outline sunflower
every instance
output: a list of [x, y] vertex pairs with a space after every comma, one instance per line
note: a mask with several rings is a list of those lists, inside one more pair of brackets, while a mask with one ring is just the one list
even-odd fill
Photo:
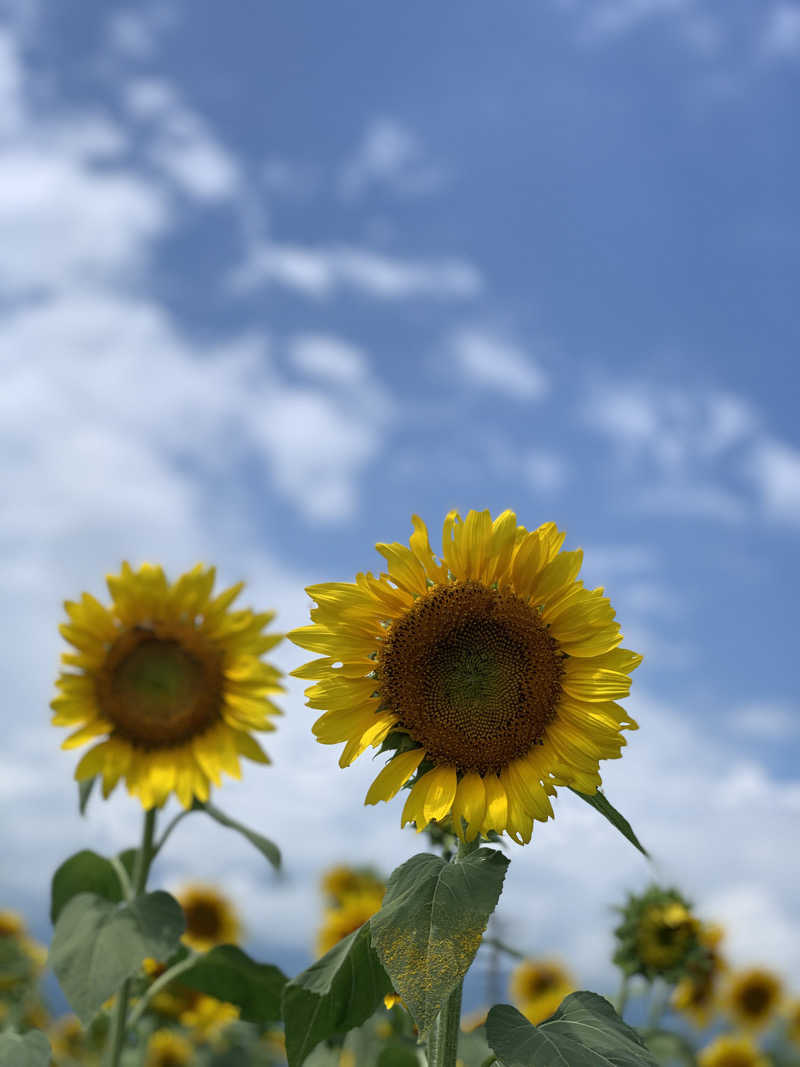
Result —
[[318, 682], [305, 691], [310, 707], [326, 711], [312, 728], [320, 743], [346, 743], [339, 764], [345, 767], [370, 746], [394, 751], [367, 793], [366, 804], [390, 799], [413, 777], [400, 824], [415, 823], [419, 833], [431, 822], [452, 818], [453, 830], [465, 838], [503, 830], [519, 843], [530, 841], [534, 819], [552, 818], [551, 798], [560, 784], [593, 794], [601, 783], [598, 761], [618, 757], [625, 742], [619, 731], [637, 726], [616, 700], [629, 694], [631, 672], [642, 660], [638, 654], [618, 648], [622, 639], [613, 609], [600, 588], [588, 591], [577, 578], [583, 552], [561, 552], [565, 535], [550, 522], [529, 533], [508, 510], [492, 521], [489, 512], [470, 511], [464, 521], [453, 511], [445, 519], [441, 562], [432, 553], [425, 524], [414, 515], [410, 544], [377, 544], [389, 573], [357, 575], [356, 583], [328, 583], [310, 587], [312, 623], [289, 634], [295, 643], [322, 656], [292, 673]]
[[155, 1030], [148, 1042], [145, 1063], [145, 1067], [185, 1067], [191, 1063], [195, 1053], [193, 1046], [188, 1040], [173, 1030], [165, 1029]]
[[698, 1054], [698, 1061], [699, 1067], [769, 1067], [770, 1061], [763, 1055], [755, 1044], [748, 1037], [721, 1035]]
[[371, 868], [355, 868], [341, 864], [332, 867], [324, 872], [321, 881], [321, 888], [334, 904], [340, 903], [344, 898], [354, 893], [365, 892], [378, 892], [382, 894], [385, 890], [385, 882]]
[[241, 935], [240, 923], [234, 907], [227, 898], [212, 886], [201, 884], [191, 884], [183, 889], [177, 896], [178, 901], [183, 909], [186, 921], [186, 928], [182, 939], [184, 943], [199, 951], [205, 951], [217, 945], [236, 943]]
[[198, 1045], [207, 1042], [216, 1043], [225, 1028], [239, 1017], [239, 1008], [235, 1005], [204, 994], [198, 994], [180, 1015], [180, 1023], [191, 1031], [192, 1038]]
[[619, 909], [622, 915], [622, 923], [614, 930], [617, 946], [613, 959], [627, 976], [639, 974], [649, 980], [660, 978], [675, 983], [685, 976], [687, 970], [703, 953], [699, 938], [700, 923], [691, 913], [690, 906], [678, 891], [653, 885], [640, 895], [629, 894], [626, 905]]
[[70, 622], [59, 627], [63, 637], [78, 650], [61, 656], [66, 667], [56, 683], [60, 693], [52, 703], [54, 725], [78, 728], [61, 745], [66, 749], [104, 738], [82, 756], [74, 775], [80, 781], [102, 773], [103, 796], [108, 796], [122, 777], [145, 808], [162, 805], [173, 790], [184, 807], [189, 808], [195, 798], [208, 801], [211, 783], [221, 785], [221, 772], [240, 778], [240, 755], [264, 764], [270, 761], [250, 731], [275, 729], [269, 717], [281, 713], [267, 695], [280, 691], [280, 671], [260, 659], [283, 638], [261, 633], [275, 614], [229, 609], [243, 587], [241, 582], [211, 599], [216, 570], [198, 565], [170, 585], [161, 567], [145, 564], [136, 572], [125, 562], [119, 575], [107, 578], [112, 603], [109, 609], [85, 592], [80, 601], [64, 603]]
[[531, 1023], [536, 1024], [550, 1017], [567, 995], [575, 990], [575, 985], [570, 974], [558, 961], [542, 960], [524, 960], [512, 971], [509, 987], [512, 998], [522, 1012]]
[[317, 951], [319, 956], [324, 955], [346, 936], [359, 928], [379, 910], [384, 896], [385, 887], [357, 891], [343, 896], [337, 906], [325, 910], [323, 924], [317, 936]]
[[788, 1004], [786, 1012], [786, 1033], [790, 1041], [796, 1045], [800, 1045], [800, 1000], [794, 1000]]
[[755, 967], [732, 975], [723, 1002], [727, 1013], [737, 1024], [751, 1031], [757, 1031], [764, 1028], [774, 1017], [783, 998], [783, 990], [781, 981], [775, 974], [763, 968]]

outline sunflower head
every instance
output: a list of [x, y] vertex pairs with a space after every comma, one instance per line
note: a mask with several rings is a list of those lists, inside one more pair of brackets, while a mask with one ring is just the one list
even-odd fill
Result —
[[621, 909], [622, 921], [614, 931], [617, 945], [613, 960], [629, 976], [637, 974], [651, 980], [658, 977], [670, 982], [678, 982], [703, 953], [700, 937], [700, 923], [691, 913], [690, 905], [676, 889], [664, 889], [654, 885], [641, 895], [629, 894], [627, 904]]
[[195, 1053], [194, 1047], [187, 1039], [174, 1030], [166, 1029], [155, 1030], [148, 1041], [145, 1062], [145, 1067], [185, 1067], [192, 1063]]
[[136, 572], [125, 562], [119, 575], [108, 577], [110, 608], [85, 592], [80, 601], [64, 603], [69, 620], [59, 630], [76, 651], [61, 656], [65, 667], [56, 684], [60, 694], [52, 701], [53, 724], [74, 729], [61, 747], [72, 748], [100, 740], [84, 754], [74, 773], [78, 781], [102, 774], [103, 796], [108, 796], [122, 777], [145, 808], [162, 805], [173, 791], [187, 809], [195, 799], [208, 801], [211, 782], [220, 786], [222, 772], [240, 778], [240, 756], [264, 763], [270, 762], [251, 732], [273, 730], [272, 717], [281, 713], [269, 697], [282, 689], [279, 671], [261, 658], [283, 638], [262, 633], [275, 614], [230, 609], [244, 583], [212, 596], [216, 570], [199, 565], [170, 584], [161, 567], [145, 564]]
[[558, 960], [531, 960], [523, 960], [512, 972], [509, 985], [511, 995], [514, 1002], [529, 1021], [535, 1025], [550, 1017], [557, 1009], [564, 998], [576, 989], [573, 978], [565, 967]]
[[344, 895], [334, 907], [326, 908], [322, 924], [317, 937], [317, 953], [321, 957], [346, 936], [359, 928], [380, 909], [385, 891], [385, 886], [364, 889]]
[[84, 1051], [86, 1042], [86, 1034], [79, 1020], [73, 1015], [65, 1015], [53, 1022], [49, 1027], [48, 1036], [53, 1054], [57, 1062], [62, 1059], [73, 1060], [79, 1060]]
[[346, 898], [355, 894], [367, 892], [384, 894], [385, 890], [385, 881], [371, 868], [356, 868], [341, 864], [327, 869], [323, 874], [321, 880], [321, 887], [323, 892], [334, 906], [339, 904]]
[[703, 1028], [709, 1024], [719, 1003], [719, 980], [727, 965], [720, 951], [720, 944], [724, 935], [722, 927], [717, 924], [701, 923], [698, 932], [699, 950], [688, 961], [684, 977], [678, 983], [673, 994], [672, 1003], [676, 1010], [691, 1020], [696, 1026]]
[[411, 788], [401, 819], [422, 831], [431, 821], [450, 822], [461, 838], [506, 831], [517, 843], [529, 842], [534, 820], [552, 817], [551, 797], [560, 783], [593, 794], [600, 784], [599, 760], [620, 757], [624, 730], [637, 727], [617, 701], [629, 694], [631, 673], [642, 657], [618, 647], [623, 637], [603, 589], [586, 590], [577, 578], [583, 552], [561, 552], [565, 535], [550, 522], [529, 533], [508, 510], [493, 521], [488, 512], [470, 511], [464, 521], [454, 511], [445, 519], [441, 557], [433, 555], [424, 522], [414, 515], [410, 544], [377, 544], [388, 566], [383, 574], [358, 574], [355, 583], [329, 583], [310, 587], [312, 624], [289, 634], [295, 643], [322, 656], [292, 673], [318, 682], [306, 690], [309, 706], [325, 712], [313, 726], [318, 741], [328, 744], [346, 743], [339, 764], [345, 767], [369, 747], [381, 746], [391, 757], [367, 793], [366, 804], [390, 799], [408, 782]]
[[225, 1028], [239, 1017], [239, 1009], [234, 1005], [204, 994], [198, 994], [193, 998], [191, 1003], [179, 1016], [181, 1024], [191, 1031], [192, 1040], [197, 1044], [209, 1042], [216, 1043], [220, 1038]]
[[182, 939], [184, 943], [199, 951], [206, 951], [216, 945], [237, 943], [241, 935], [241, 928], [238, 916], [231, 902], [213, 886], [198, 883], [187, 886], [176, 896], [183, 910], [186, 922], [186, 928]]
[[733, 1035], [721, 1035], [698, 1054], [698, 1061], [699, 1067], [769, 1067], [770, 1061], [748, 1037]]
[[723, 1005], [728, 1015], [741, 1027], [753, 1032], [763, 1029], [775, 1017], [783, 998], [783, 986], [779, 977], [765, 968], [755, 967], [735, 973], [731, 976], [723, 1001]]

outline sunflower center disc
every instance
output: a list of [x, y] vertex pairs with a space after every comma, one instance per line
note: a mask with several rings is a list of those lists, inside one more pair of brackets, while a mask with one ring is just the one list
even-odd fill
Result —
[[221, 927], [221, 919], [219, 908], [212, 903], [203, 901], [197, 901], [184, 906], [187, 932], [192, 935], [209, 939], [215, 939], [220, 935]]
[[759, 1017], [767, 1009], [771, 1002], [772, 998], [770, 989], [761, 984], [753, 983], [743, 990], [741, 997], [741, 1002], [745, 1014], [755, 1017]]
[[98, 696], [102, 709], [114, 723], [120, 734], [131, 741], [149, 748], [164, 747], [181, 743], [201, 732], [218, 717], [219, 668], [216, 656], [206, 660], [183, 646], [179, 641], [155, 636], [150, 630], [138, 627], [120, 637], [109, 652], [104, 669], [97, 680]]
[[432, 762], [454, 764], [459, 770], [498, 771], [513, 759], [528, 752], [551, 722], [560, 696], [563, 656], [533, 607], [511, 593], [498, 591], [471, 580], [433, 587], [390, 627], [379, 655], [378, 670], [384, 700], [398, 716], [401, 725], [425, 748]]

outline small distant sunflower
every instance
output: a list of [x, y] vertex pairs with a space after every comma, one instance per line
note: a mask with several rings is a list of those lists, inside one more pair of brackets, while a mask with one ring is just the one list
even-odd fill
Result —
[[763, 968], [756, 967], [733, 974], [725, 993], [723, 1003], [727, 1013], [735, 1023], [748, 1030], [755, 1031], [761, 1030], [772, 1021], [780, 1006], [783, 996], [783, 989], [781, 981], [774, 973]]
[[226, 1027], [239, 1018], [239, 1009], [236, 1005], [199, 993], [193, 1000], [190, 1006], [180, 1014], [180, 1023], [191, 1031], [192, 1039], [198, 1044], [217, 1041]]
[[53, 1055], [57, 1062], [65, 1058], [69, 1060], [79, 1060], [84, 1052], [86, 1043], [86, 1034], [79, 1020], [73, 1015], [66, 1015], [51, 1023], [47, 1036], [50, 1042]]
[[195, 1054], [194, 1046], [176, 1031], [167, 1029], [155, 1030], [147, 1044], [145, 1067], [186, 1067], [193, 1062]]
[[381, 887], [370, 890], [364, 890], [348, 894], [342, 897], [338, 905], [325, 910], [323, 924], [317, 936], [317, 951], [319, 956], [324, 955], [346, 936], [359, 928], [380, 909], [386, 888]]
[[178, 901], [183, 909], [186, 921], [186, 927], [182, 940], [191, 947], [199, 951], [206, 951], [216, 945], [236, 943], [241, 935], [241, 926], [236, 912], [230, 901], [213, 886], [201, 884], [193, 884], [184, 888], [177, 896]]
[[701, 924], [699, 933], [700, 951], [689, 963], [684, 977], [678, 983], [673, 994], [672, 1003], [676, 1010], [688, 1018], [699, 1028], [703, 1028], [709, 1024], [718, 1005], [720, 976], [725, 971], [727, 966], [720, 952], [720, 943], [724, 935], [722, 927], [717, 924]]
[[370, 868], [356, 868], [341, 864], [330, 868], [323, 873], [321, 881], [321, 889], [335, 904], [354, 893], [365, 892], [385, 892], [385, 882]]
[[509, 985], [511, 997], [529, 1021], [535, 1025], [550, 1017], [557, 1009], [565, 997], [575, 990], [575, 985], [571, 975], [557, 960], [524, 960], [512, 972]]
[[101, 773], [103, 793], [107, 798], [122, 776], [145, 808], [162, 805], [173, 791], [187, 809], [195, 799], [208, 800], [211, 782], [220, 786], [222, 772], [240, 778], [239, 756], [265, 764], [270, 761], [250, 731], [274, 730], [270, 717], [281, 713], [268, 696], [281, 690], [279, 670], [260, 659], [283, 638], [262, 633], [275, 614], [229, 609], [243, 587], [241, 582], [211, 599], [216, 570], [199, 565], [169, 584], [161, 567], [145, 564], [136, 572], [125, 562], [119, 575], [107, 577], [112, 603], [109, 609], [85, 592], [80, 601], [64, 603], [70, 622], [59, 627], [63, 636], [78, 652], [61, 655], [65, 667], [56, 684], [61, 693], [53, 702], [53, 725], [77, 728], [61, 745], [66, 749], [104, 738], [82, 756], [74, 774], [79, 781]]
[[650, 980], [658, 977], [670, 982], [677, 982], [684, 976], [688, 967], [701, 951], [699, 936], [700, 923], [691, 913], [689, 903], [675, 890], [652, 886], [641, 895], [629, 894], [627, 905], [620, 909], [624, 921], [614, 930], [617, 944], [613, 960], [628, 976], [638, 974]]
[[791, 1042], [796, 1045], [800, 1045], [800, 1000], [794, 1000], [788, 1006], [786, 1012], [787, 1036]]
[[721, 1035], [697, 1055], [699, 1067], [770, 1067], [770, 1061], [748, 1037]]
[[413, 783], [402, 814], [402, 826], [412, 821], [420, 832], [433, 820], [452, 818], [454, 831], [471, 839], [488, 831], [507, 832], [518, 844], [530, 841], [534, 819], [545, 820], [553, 815], [550, 799], [560, 784], [591, 794], [600, 786], [599, 760], [619, 757], [625, 741], [620, 731], [637, 727], [617, 701], [630, 693], [630, 672], [642, 662], [639, 654], [618, 648], [623, 636], [603, 589], [587, 590], [577, 578], [583, 552], [561, 552], [565, 536], [550, 522], [529, 533], [508, 510], [492, 521], [489, 512], [470, 511], [464, 521], [453, 511], [445, 518], [441, 561], [432, 553], [425, 524], [414, 515], [410, 548], [398, 543], [375, 546], [387, 561], [388, 574], [358, 574], [355, 583], [327, 583], [307, 588], [317, 605], [311, 612], [313, 623], [288, 635], [296, 644], [322, 656], [291, 673], [318, 682], [306, 690], [309, 706], [327, 712], [312, 727], [318, 740], [326, 744], [346, 743], [339, 764], [346, 767], [370, 746], [395, 751], [366, 794], [366, 804], [391, 799], [412, 777]]

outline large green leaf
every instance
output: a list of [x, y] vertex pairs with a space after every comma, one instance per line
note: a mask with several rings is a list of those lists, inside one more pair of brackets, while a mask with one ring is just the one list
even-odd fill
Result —
[[118, 875], [110, 861], [90, 850], [83, 850], [70, 857], [60, 865], [54, 873], [51, 885], [51, 903], [50, 914], [51, 922], [55, 923], [67, 902], [79, 893], [93, 893], [113, 903], [121, 902], [123, 895]]
[[340, 942], [324, 956], [289, 982], [284, 988], [282, 1006], [286, 1040], [286, 1050], [289, 1067], [298, 1067], [317, 1044], [334, 1033], [345, 1032], [362, 1024], [373, 1012], [386, 994], [392, 991], [391, 983], [370, 944], [370, 923], [368, 922]]
[[693, 1047], [686, 1038], [672, 1031], [661, 1029], [639, 1030], [640, 1035], [658, 1063], [665, 1067], [673, 1064], [677, 1061], [686, 1067], [696, 1067], [697, 1061]]
[[598, 789], [595, 794], [586, 794], [572, 788], [571, 791], [577, 795], [601, 814], [631, 843], [646, 857], [650, 858], [649, 854], [639, 841], [630, 824], [611, 804], [603, 792]]
[[503, 1067], [658, 1067], [658, 1061], [651, 1055], [635, 1030], [625, 1024], [606, 999], [594, 993], [582, 991], [568, 995], [551, 1018], [537, 1026], [532, 1026], [521, 1013], [509, 1005], [494, 1006], [489, 1013], [486, 1024], [486, 1032], [488, 1043]]
[[125, 980], [137, 971], [146, 957], [167, 959], [176, 948], [185, 926], [183, 911], [177, 901], [164, 891], [157, 891], [120, 906], [92, 893], [81, 893], [71, 898], [62, 909], [56, 924], [50, 951], [49, 962], [72, 1008], [84, 1023], [89, 1021], [106, 999], [116, 992]]
[[48, 1040], [44, 1034], [35, 1030], [30, 1030], [23, 1034], [8, 1032], [0, 1034], [0, 1067], [49, 1067], [51, 1060], [51, 1052]]
[[231, 945], [223, 945], [212, 949], [198, 960], [196, 964], [180, 975], [181, 984], [238, 1006], [241, 1019], [252, 1022], [265, 1023], [281, 1020], [281, 998], [284, 987], [288, 980], [281, 970], [274, 965], [257, 963], [239, 948]]
[[278, 846], [262, 835], [235, 820], [211, 804], [195, 801], [193, 809], [204, 811], [217, 822], [226, 827], [234, 830], [242, 835], [257, 849], [262, 853], [276, 870], [281, 868], [281, 854]]
[[397, 992], [402, 998], [423, 1036], [434, 1021], [443, 1002], [465, 975], [475, 956], [488, 920], [498, 901], [509, 860], [494, 849], [481, 848], [462, 859], [449, 863], [432, 854], [418, 854], [397, 868], [390, 877], [382, 907], [371, 919], [372, 943]]

